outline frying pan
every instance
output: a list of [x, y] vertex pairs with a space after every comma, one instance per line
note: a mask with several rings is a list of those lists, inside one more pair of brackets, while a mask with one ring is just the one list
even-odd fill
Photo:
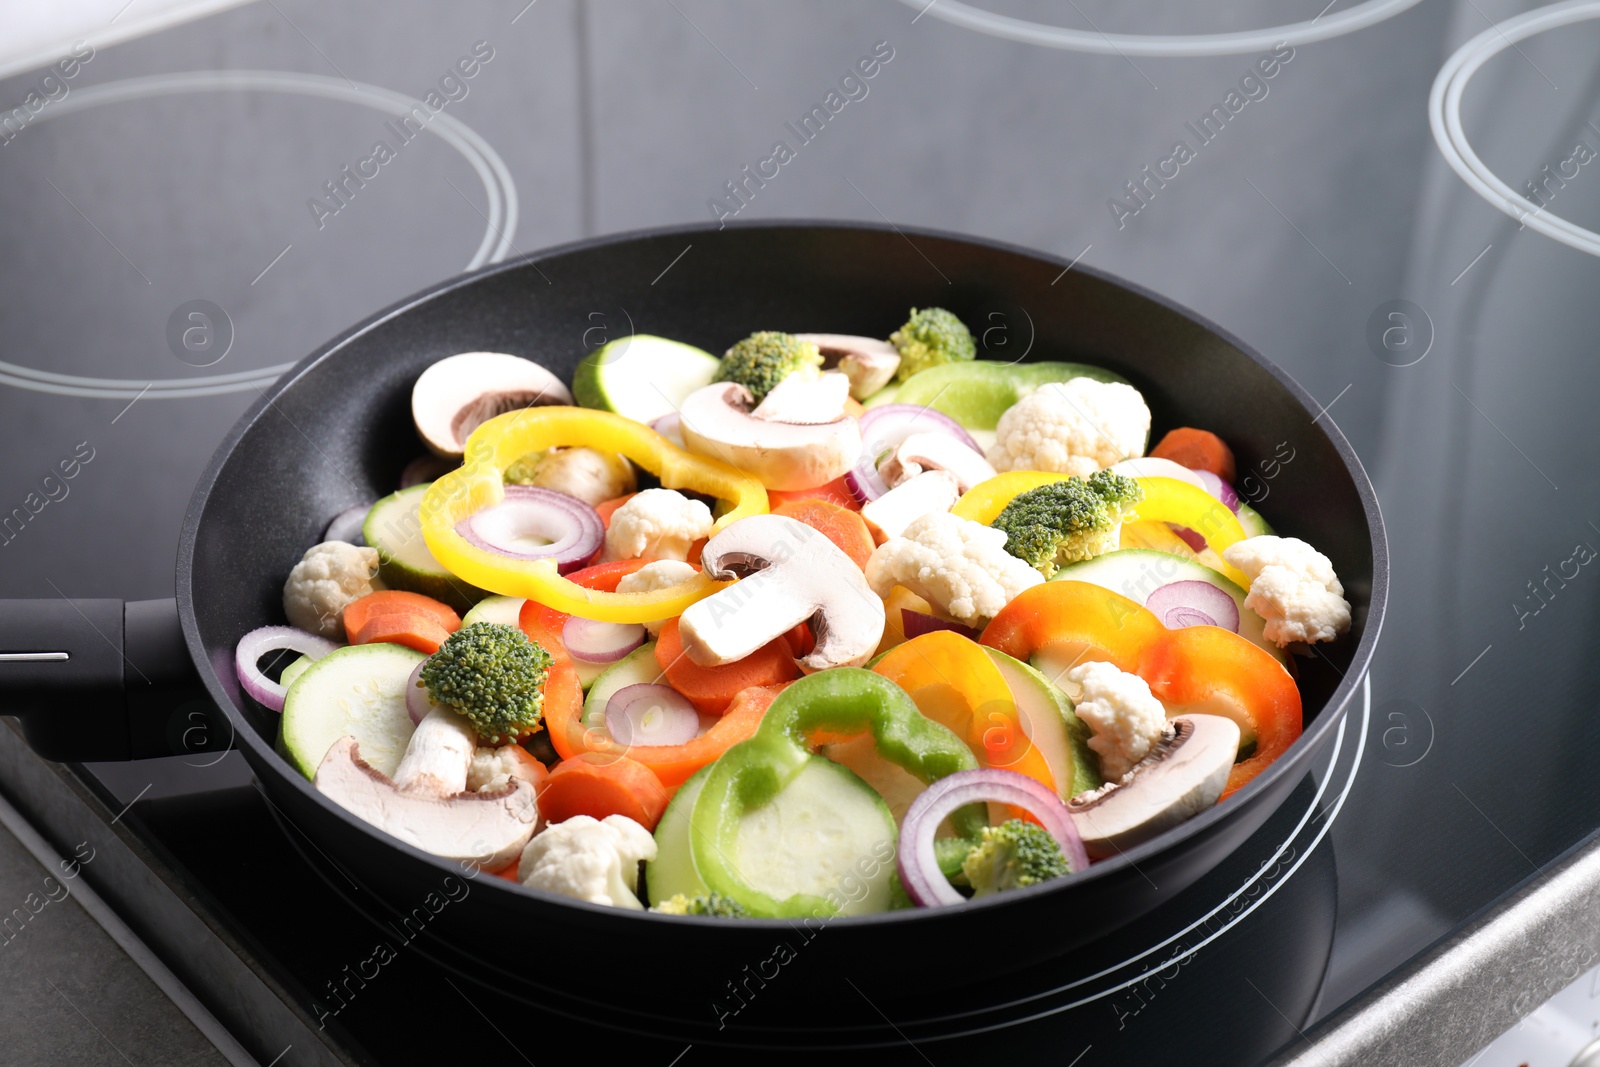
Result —
[[[125, 758], [195, 749], [197, 724], [172, 712], [196, 681], [219, 710], [198, 737], [242, 751], [285, 832], [308, 855], [349, 881], [351, 898], [385, 936], [513, 996], [601, 1023], [704, 1040], [811, 1040], [830, 1031], [844, 978], [893, 1002], [921, 1000], [1061, 955], [1149, 912], [1195, 881], [1262, 825], [1304, 776], [1356, 693], [1378, 636], [1387, 588], [1387, 550], [1374, 490], [1349, 444], [1303, 388], [1238, 339], [1166, 299], [1089, 268], [999, 243], [936, 232], [856, 223], [780, 222], [660, 229], [579, 242], [444, 282], [375, 316], [296, 365], [241, 418], [200, 479], [181, 532], [174, 602], [10, 601], [0, 612], [0, 693], [41, 755], [58, 760]], [[241, 694], [232, 666], [234, 644], [248, 630], [280, 621], [283, 578], [335, 513], [392, 491], [402, 467], [422, 452], [409, 421], [410, 385], [428, 364], [458, 351], [504, 351], [532, 358], [566, 379], [586, 350], [634, 331], [669, 336], [714, 352], [760, 328], [888, 336], [911, 307], [947, 306], [973, 327], [984, 359], [1079, 360], [1121, 372], [1142, 391], [1154, 415], [1153, 437], [1178, 424], [1218, 431], [1269, 495], [1262, 507], [1281, 534], [1307, 538], [1331, 558], [1354, 609], [1352, 634], [1297, 665], [1305, 710], [1305, 734], [1265, 772], [1223, 804], [1082, 874], [958, 907], [801, 923], [663, 917], [554, 898], [485, 874], [468, 880], [459, 868], [392, 839], [330, 803], [273, 751], [278, 719]], [[560, 981], [541, 981], [539, 961], [561, 959]], [[334, 989], [309, 991], [326, 1008]]]

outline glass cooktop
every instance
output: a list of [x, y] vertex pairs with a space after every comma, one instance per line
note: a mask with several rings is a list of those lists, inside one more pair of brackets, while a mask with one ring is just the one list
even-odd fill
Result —
[[[232, 423], [285, 366], [384, 305], [457, 272], [591, 235], [670, 223], [803, 217], [889, 221], [1001, 239], [1111, 272], [1184, 304], [1245, 340], [1296, 377], [1352, 442], [1379, 490], [1393, 565], [1390, 604], [1365, 703], [1346, 725], [1345, 778], [1317, 777], [1341, 802], [1320, 844], [1337, 878], [1335, 933], [1313, 1015], [1331, 1014], [1600, 827], [1600, 797], [1584, 755], [1600, 738], [1592, 697], [1600, 681], [1600, 472], [1587, 437], [1600, 387], [1593, 340], [1600, 328], [1600, 162], [1600, 5], [1396, 0], [1216, 4], [921, 0], [752, 5], [696, 0], [599, 5], [562, 0], [337, 5], [271, 0], [164, 17], [129, 39], [110, 22], [29, 36], [29, 54], [0, 87], [0, 452], [0, 597], [170, 597], [178, 531], [194, 481]], [[93, 770], [124, 801], [185, 797], [218, 782], [169, 762]], [[1270, 521], [1275, 481], [1298, 476], [1292, 461], [1241, 480]], [[416, 101], [428, 101], [427, 124], [396, 120]]]

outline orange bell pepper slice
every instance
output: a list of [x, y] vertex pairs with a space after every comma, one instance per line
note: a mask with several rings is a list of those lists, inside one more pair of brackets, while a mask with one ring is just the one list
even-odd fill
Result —
[[924, 716], [940, 723], [965, 740], [982, 766], [1006, 768], [1025, 775], [1056, 791], [1055, 777], [1041, 752], [1033, 746], [1023, 726], [1009, 686], [987, 654], [972, 640], [950, 631], [934, 631], [900, 644], [886, 653], [873, 669], [905, 690]]
[[1257, 748], [1251, 757], [1234, 765], [1223, 793], [1224, 799], [1244, 786], [1283, 753], [1302, 732], [1302, 699], [1293, 679], [1271, 655], [1248, 640], [1219, 627], [1199, 626], [1168, 630], [1152, 612], [1136, 602], [1103, 588], [1072, 581], [1054, 581], [1030, 588], [1006, 605], [980, 636], [980, 642], [1027, 662], [1037, 654], [1045, 674], [1058, 678], [1079, 662], [1104, 661], [1145, 679], [1170, 716], [1188, 712], [1224, 715], [1254, 730]]

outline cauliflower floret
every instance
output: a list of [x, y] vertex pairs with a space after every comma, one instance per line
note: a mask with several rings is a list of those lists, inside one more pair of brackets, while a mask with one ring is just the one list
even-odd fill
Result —
[[505, 473], [506, 483], [534, 485], [580, 499], [592, 506], [631, 493], [637, 484], [633, 468], [627, 459], [615, 453], [602, 452], [588, 447], [578, 446], [531, 454], [516, 461]]
[[[617, 593], [645, 593], [673, 587], [692, 578], [698, 573], [695, 567], [684, 561], [665, 559], [652, 562], [621, 579], [616, 588]], [[653, 636], [657, 636], [667, 619], [645, 622], [646, 629]]]
[[710, 509], [703, 503], [670, 489], [647, 489], [635, 495], [613, 513], [606, 537], [605, 559], [618, 560], [646, 557], [684, 561], [693, 541], [711, 534], [713, 520]]
[[524, 848], [518, 867], [518, 879], [526, 886], [570, 898], [636, 910], [644, 910], [637, 894], [639, 863], [656, 860], [657, 850], [655, 839], [642, 825], [624, 816], [611, 815], [602, 820], [578, 814], [535, 835]]
[[1049, 383], [1025, 397], [1004, 412], [997, 423], [995, 443], [986, 456], [997, 471], [1031, 470], [1086, 476], [1143, 453], [1152, 417], [1139, 391], [1128, 385], [1078, 377], [1063, 383]]
[[348, 603], [374, 592], [374, 580], [379, 567], [379, 557], [376, 548], [356, 546], [342, 541], [327, 541], [309, 548], [290, 572], [283, 589], [283, 608], [289, 623], [297, 628], [335, 640], [345, 640], [342, 612]]
[[898, 583], [947, 614], [970, 625], [993, 617], [1019, 593], [1045, 580], [1031, 565], [1005, 552], [1006, 533], [944, 512], [931, 512], [912, 521], [900, 537], [890, 539], [876, 549], [867, 564], [866, 578], [879, 597], [886, 597]]
[[1264, 635], [1282, 647], [1294, 642], [1328, 642], [1347, 632], [1351, 624], [1351, 609], [1330, 560], [1304, 540], [1267, 535], [1248, 538], [1226, 548], [1222, 557], [1252, 580], [1244, 605], [1265, 619]]
[[1118, 780], [1143, 759], [1159, 741], [1167, 726], [1165, 707], [1153, 695], [1147, 682], [1138, 675], [1126, 672], [1107, 662], [1089, 662], [1073, 668], [1065, 676], [1069, 684], [1078, 687], [1075, 712], [1094, 732], [1087, 745], [1099, 756], [1102, 777], [1108, 782]]
[[489, 792], [501, 787], [511, 778], [520, 778], [537, 787], [541, 784], [544, 776], [544, 767], [519, 745], [509, 744], [494, 748], [482, 746], [476, 748], [467, 772], [466, 787], [468, 791]]

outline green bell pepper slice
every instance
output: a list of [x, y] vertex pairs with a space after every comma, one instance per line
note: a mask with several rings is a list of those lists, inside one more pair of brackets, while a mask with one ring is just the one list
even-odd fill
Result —
[[[969, 747], [949, 728], [922, 715], [907, 693], [885, 677], [863, 668], [838, 668], [801, 678], [783, 691], [767, 710], [754, 736], [729, 748], [712, 767], [691, 815], [691, 852], [695, 866], [706, 886], [741, 903], [754, 917], [793, 918], [836, 914], [837, 907], [823, 896], [800, 892], [780, 900], [745, 881], [737, 864], [739, 830], [743, 816], [774, 799], [812, 758], [809, 736], [822, 732], [847, 735], [871, 732], [878, 753], [928, 784], [954, 772], [978, 766]], [[952, 824], [961, 838], [977, 839], [988, 818], [982, 805], [971, 805], [951, 815]]]

